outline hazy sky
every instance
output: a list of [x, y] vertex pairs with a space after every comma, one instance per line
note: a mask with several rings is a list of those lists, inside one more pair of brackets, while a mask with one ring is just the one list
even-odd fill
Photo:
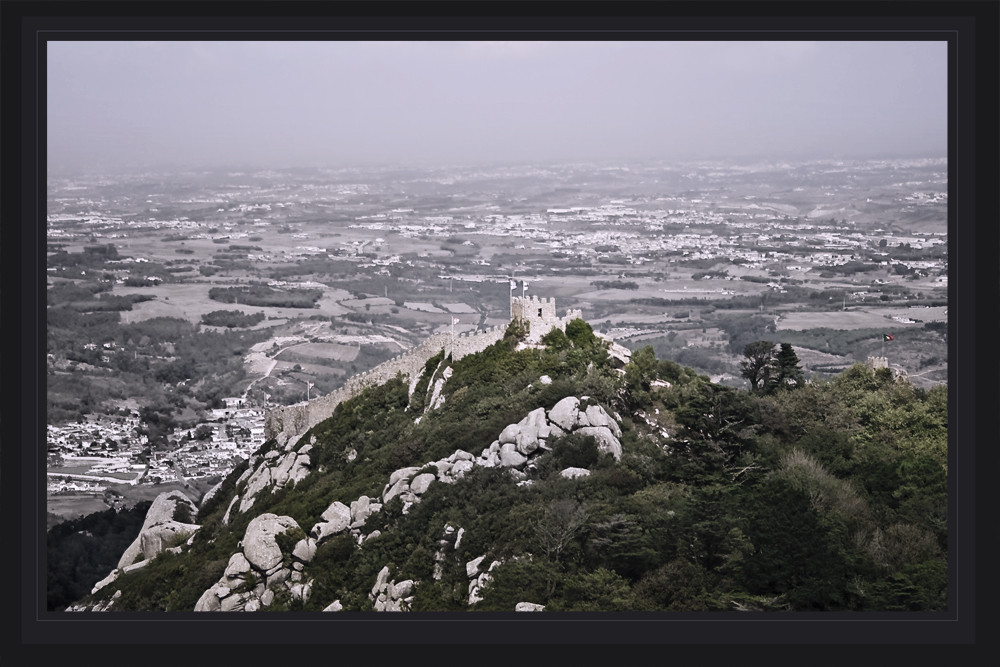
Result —
[[241, 165], [266, 167], [347, 166], [356, 163], [432, 164], [566, 160], [844, 157], [890, 155], [946, 155], [947, 145], [947, 46], [942, 42], [354, 42], [50, 42], [48, 46], [48, 152], [50, 169], [145, 167], [164, 163], [186, 168]]

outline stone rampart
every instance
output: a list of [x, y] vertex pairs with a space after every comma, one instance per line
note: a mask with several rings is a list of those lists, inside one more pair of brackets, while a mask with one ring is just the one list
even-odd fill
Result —
[[528, 322], [529, 330], [527, 338], [530, 342], [537, 342], [554, 328], [565, 329], [568, 322], [577, 318], [582, 318], [582, 310], [568, 310], [566, 316], [562, 318], [557, 317], [554, 298], [540, 298], [534, 295], [529, 297], [514, 297], [512, 301], [512, 318]]
[[477, 353], [503, 338], [505, 328], [495, 327], [491, 329], [460, 334], [453, 336], [449, 333], [434, 334], [410, 350], [348, 379], [342, 387], [330, 393], [308, 401], [269, 410], [265, 418], [265, 439], [276, 438], [282, 446], [290, 439], [305, 432], [331, 416], [337, 405], [360, 394], [366, 387], [379, 386], [395, 378], [398, 373], [409, 378], [417, 377], [422, 371], [428, 360], [443, 350], [456, 361], [467, 355]]

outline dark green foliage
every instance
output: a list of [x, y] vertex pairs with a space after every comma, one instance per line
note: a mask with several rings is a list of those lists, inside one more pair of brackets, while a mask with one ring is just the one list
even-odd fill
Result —
[[637, 290], [639, 286], [636, 282], [630, 281], [615, 280], [613, 281], [593, 281], [591, 284], [598, 289], [614, 289]]
[[[613, 507], [604, 507], [608, 514], [592, 516], [586, 540], [585, 551], [585, 562], [591, 567], [602, 567], [634, 580], [662, 561], [662, 557], [654, 547], [652, 538], [644, 529], [641, 518], [635, 515], [614, 511]], [[591, 509], [596, 513], [598, 509]]]
[[505, 331], [503, 342], [511, 347], [525, 338], [529, 332], [529, 326], [527, 322], [516, 318], [509, 323]]
[[561, 587], [564, 575], [555, 563], [545, 558], [536, 556], [521, 558], [504, 563], [491, 571], [491, 580], [481, 593], [483, 598], [474, 609], [481, 611], [513, 611], [518, 602], [530, 602], [536, 604], [548, 605]]
[[137, 287], [145, 287], [157, 285], [162, 281], [152, 279], [145, 277], [140, 277], [130, 276], [124, 279], [124, 283], [126, 286]]
[[804, 375], [798, 358], [791, 345], [787, 343], [782, 343], [774, 361], [774, 383], [778, 389], [800, 388], [805, 385]]
[[[907, 383], [858, 364], [829, 382], [813, 382], [790, 390], [750, 392], [720, 385], [673, 361], [657, 359], [652, 347], [636, 350], [622, 374], [612, 370], [602, 343], [587, 326], [576, 325], [544, 336], [545, 349], [516, 349], [521, 331], [513, 325], [505, 338], [482, 352], [452, 362], [441, 352], [426, 363], [412, 398], [407, 378], [399, 377], [344, 402], [299, 441], [312, 441], [310, 476], [278, 492], [258, 496], [253, 511], [292, 516], [302, 527], [277, 538], [286, 554], [334, 500], [349, 504], [360, 496], [379, 497], [391, 471], [411, 465], [432, 472], [428, 464], [461, 449], [477, 457], [505, 428], [539, 407], [549, 409], [565, 396], [583, 396], [620, 416], [622, 459], [600, 455], [594, 439], [574, 436], [553, 439], [524, 472], [532, 483], [522, 486], [506, 467], [476, 467], [452, 484], [434, 482], [404, 514], [402, 498], [394, 498], [368, 519], [363, 533], [381, 532], [361, 545], [347, 533], [324, 540], [303, 574], [313, 582], [313, 595], [305, 605], [284, 596], [271, 609], [319, 611], [336, 599], [349, 611], [372, 610], [369, 592], [379, 571], [388, 565], [391, 581], [416, 580], [414, 611], [469, 610], [466, 563], [482, 555], [482, 568], [499, 561], [473, 610], [510, 612], [519, 601], [544, 604], [547, 611], [942, 610], [947, 599], [947, 389], [918, 390]], [[184, 555], [159, 558], [123, 581], [122, 609], [184, 608], [217, 579], [252, 517], [236, 513], [228, 527], [218, 521], [234, 495], [243, 466], [230, 475], [197, 517], [205, 523]], [[427, 391], [449, 365], [453, 372], [443, 387], [444, 404], [425, 412]], [[770, 377], [794, 380], [797, 363], [790, 345], [784, 363], [770, 364]], [[567, 480], [558, 472], [567, 467], [587, 468], [591, 475]], [[446, 525], [465, 532], [459, 547]]]
[[587, 572], [578, 572], [564, 577], [562, 584], [562, 594], [559, 599], [549, 605], [548, 611], [626, 611], [632, 609], [634, 605], [632, 599], [629, 581], [613, 571], [603, 568]]
[[260, 312], [249, 315], [240, 310], [235, 311], [219, 310], [204, 314], [201, 319], [202, 323], [211, 326], [221, 326], [229, 328], [240, 328], [253, 326], [264, 320], [264, 313]]
[[747, 346], [770, 339], [769, 334], [775, 334], [775, 326], [773, 320], [759, 315], [746, 315], [744, 316], [728, 316], [720, 318], [717, 325], [727, 333], [729, 338], [729, 350], [734, 354], [745, 354]]
[[152, 501], [142, 501], [132, 508], [117, 512], [111, 509], [54, 525], [47, 533], [47, 608], [51, 611], [60, 611], [88, 594], [93, 586], [116, 568], [122, 554], [138, 535]]
[[791, 483], [776, 478], [762, 485], [755, 495], [748, 527], [748, 537], [756, 549], [743, 565], [747, 588], [751, 593], [766, 595], [784, 595], [797, 610], [829, 610], [843, 607], [848, 573], [848, 564], [830, 529], [811, 505], [808, 493], [795, 489]]
[[652, 380], [657, 379], [658, 366], [654, 350], [649, 345], [631, 354], [629, 363], [625, 366], [625, 388], [627, 405], [632, 409], [641, 409], [649, 406], [651, 399], [650, 392]]
[[218, 581], [225, 571], [228, 558], [209, 560], [188, 558], [168, 552], [162, 552], [140, 570], [120, 576], [114, 585], [101, 589], [95, 597], [102, 599], [113, 592], [121, 591], [121, 597], [114, 602], [115, 610], [144, 611], [191, 611], [204, 592]]
[[654, 570], [645, 573], [633, 589], [636, 600], [635, 609], [645, 611], [706, 611], [710, 608], [705, 602], [707, 576], [703, 568], [687, 560], [675, 559]]
[[186, 503], [182, 502], [177, 502], [173, 515], [173, 520], [180, 523], [189, 524], [193, 522], [190, 506]]
[[741, 375], [749, 381], [753, 391], [766, 391], [772, 381], [771, 373], [774, 356], [774, 343], [767, 341], [756, 341], [745, 346], [743, 350], [744, 360], [740, 363]]
[[235, 489], [236, 481], [241, 477], [248, 467], [250, 461], [244, 460], [237, 465], [226, 477], [218, 490], [199, 507], [197, 514], [197, 522], [206, 525], [214, 515], [215, 520], [221, 519], [231, 499]]
[[657, 369], [657, 375], [659, 379], [666, 381], [672, 384], [685, 384], [694, 380], [700, 377], [691, 368], [683, 366], [673, 361], [664, 359], [659, 362]]
[[271, 270], [270, 274], [273, 279], [282, 280], [295, 276], [327, 275], [336, 276], [345, 274], [353, 275], [357, 268], [353, 263], [342, 260], [318, 259], [305, 259], [289, 265], [275, 268]]
[[787, 343], [781, 343], [779, 351], [775, 351], [773, 342], [766, 340], [760, 340], [747, 344], [743, 351], [744, 360], [740, 363], [741, 375], [750, 382], [752, 391], [763, 394], [770, 394], [780, 390], [797, 389], [805, 386], [805, 379], [798, 358], [791, 345]]
[[292, 527], [275, 536], [275, 542], [280, 549], [284, 557], [286, 566], [291, 564], [291, 555], [297, 543], [307, 537], [306, 533], [300, 528]]
[[[267, 332], [247, 331], [199, 332], [196, 326], [180, 318], [159, 317], [121, 325], [118, 313], [75, 314], [63, 307], [48, 308], [48, 350], [67, 359], [88, 363], [114, 372], [107, 375], [79, 374], [57, 374], [49, 377], [50, 421], [65, 419], [67, 414], [80, 415], [107, 409], [101, 402], [142, 395], [153, 412], [164, 416], [188, 404], [192, 394], [202, 403], [213, 404], [224, 396], [232, 395], [245, 376], [242, 357], [249, 347], [267, 337]], [[114, 344], [111, 350], [100, 348], [105, 343]], [[193, 380], [187, 386], [176, 385], [187, 380]]]
[[574, 345], [579, 348], [588, 349], [599, 342], [593, 331], [592, 327], [585, 321], [579, 318], [575, 318], [566, 324], [566, 337], [570, 339]]
[[595, 437], [571, 434], [555, 441], [552, 445], [554, 457], [558, 467], [563, 468], [569, 467], [588, 468], [597, 463], [600, 455]]
[[322, 290], [293, 289], [281, 290], [262, 285], [250, 285], [245, 287], [214, 287], [209, 290], [209, 298], [225, 303], [237, 303], [257, 307], [272, 307], [313, 308], [315, 304], [322, 296]]
[[573, 344], [561, 328], [555, 327], [552, 330], [541, 338], [541, 343], [554, 350], [559, 351], [569, 349]]

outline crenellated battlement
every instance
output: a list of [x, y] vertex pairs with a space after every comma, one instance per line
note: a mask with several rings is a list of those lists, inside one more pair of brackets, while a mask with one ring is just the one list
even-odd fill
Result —
[[876, 370], [880, 369], [889, 368], [888, 360], [887, 357], [883, 357], [869, 356], [867, 360], [867, 365], [870, 370]]
[[[442, 351], [456, 361], [466, 356], [480, 352], [503, 338], [506, 327], [495, 326], [489, 329], [455, 334], [445, 333], [433, 334], [413, 348], [386, 361], [371, 369], [358, 373], [350, 378], [337, 390], [309, 401], [275, 408], [268, 411], [265, 420], [265, 438], [277, 438], [283, 446], [290, 438], [300, 435], [329, 417], [338, 404], [360, 394], [366, 387], [382, 385], [400, 374], [412, 380], [420, 375], [428, 360]], [[569, 310], [564, 318], [556, 318], [554, 298], [531, 297], [514, 297], [512, 301], [512, 319], [521, 319], [529, 324], [528, 342], [537, 342], [554, 327], [564, 329], [571, 319], [582, 318], [582, 310]]]
[[511, 305], [512, 319], [528, 323], [528, 341], [537, 342], [546, 334], [554, 328], [565, 329], [566, 324], [573, 319], [582, 318], [582, 310], [568, 310], [566, 317], [561, 318], [556, 315], [555, 299], [551, 297], [540, 297], [534, 295], [523, 297], [513, 297]]

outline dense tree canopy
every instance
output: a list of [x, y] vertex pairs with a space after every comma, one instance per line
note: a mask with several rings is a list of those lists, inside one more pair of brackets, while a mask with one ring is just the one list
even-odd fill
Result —
[[741, 375], [750, 382], [752, 391], [762, 391], [770, 381], [770, 373], [774, 355], [774, 343], [767, 341], [757, 341], [747, 344], [743, 351], [744, 359], [741, 363]]
[[[667, 610], [685, 611], [782, 610], [943, 610], [947, 594], [947, 388], [920, 390], [888, 373], [856, 365], [829, 382], [803, 382], [794, 349], [769, 343], [748, 347], [756, 392], [722, 386], [646, 348], [634, 353], [625, 368], [616, 369], [601, 342], [579, 325], [545, 336], [543, 348], [518, 346], [523, 332], [513, 327], [503, 341], [455, 362], [442, 353], [429, 360], [413, 387], [403, 377], [369, 389], [340, 405], [301, 441], [311, 441], [311, 474], [295, 486], [258, 497], [251, 512], [291, 516], [306, 530], [335, 499], [348, 504], [362, 495], [380, 496], [392, 471], [438, 460], [461, 448], [477, 456], [505, 428], [538, 407], [550, 408], [566, 396], [584, 397], [615, 415], [622, 429], [620, 461], [600, 453], [592, 438], [574, 436], [554, 440], [522, 484], [503, 467], [477, 467], [453, 484], [434, 484], [405, 512], [397, 496], [365, 526], [381, 534], [361, 545], [343, 536], [324, 540], [303, 574], [314, 582], [309, 601], [277, 601], [272, 609], [320, 610], [337, 598], [347, 610], [372, 610], [369, 592], [380, 568], [390, 564], [395, 580], [417, 580], [413, 610], [511, 610], [517, 602], [534, 602], [552, 611]], [[241, 493], [239, 468], [195, 519], [204, 525], [187, 553], [159, 557], [146, 568], [121, 578], [121, 609], [188, 609], [221, 572], [251, 516], [238, 514], [225, 528], [219, 522], [234, 495]], [[465, 564], [479, 557], [496, 564], [472, 608]], [[464, 529], [461, 545], [436, 555], [446, 524]], [[431, 410], [428, 395], [449, 366], [452, 370], [442, 389], [444, 402]], [[569, 480], [559, 473], [569, 466], [589, 469], [590, 475]], [[762, 391], [765, 377], [788, 389]]]

